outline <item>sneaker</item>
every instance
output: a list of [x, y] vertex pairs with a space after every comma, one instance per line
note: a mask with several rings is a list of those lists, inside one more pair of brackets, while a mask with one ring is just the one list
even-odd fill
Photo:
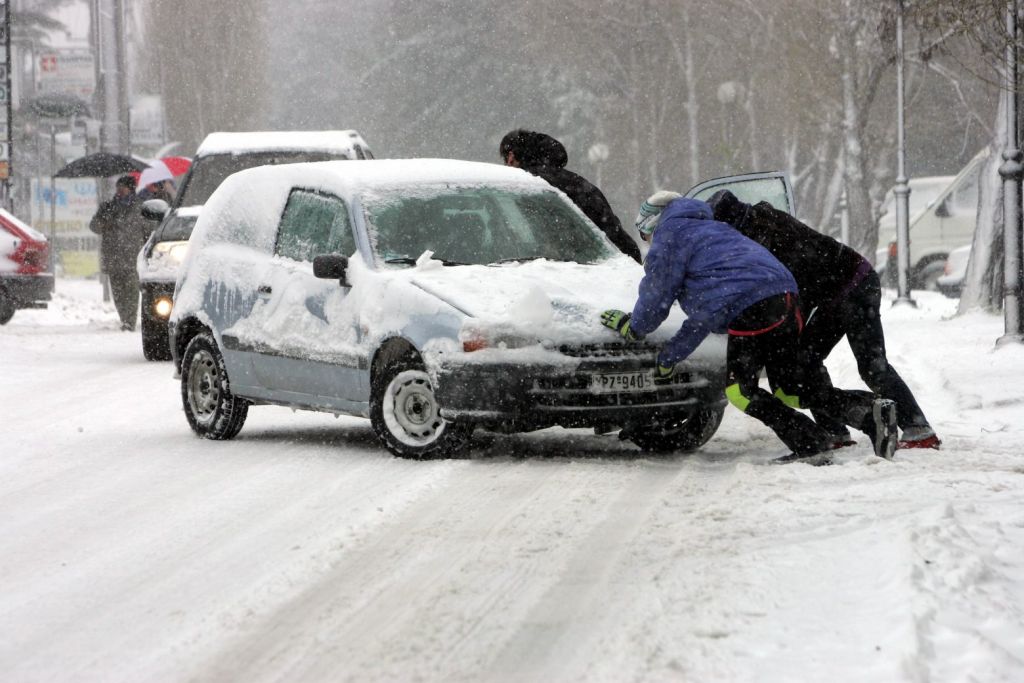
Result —
[[887, 399], [877, 399], [872, 402], [873, 442], [875, 454], [879, 457], [891, 460], [896, 449], [898, 436], [896, 403]]
[[931, 449], [940, 450], [941, 440], [934, 433], [929, 436], [915, 439], [901, 439], [897, 445], [897, 449]]

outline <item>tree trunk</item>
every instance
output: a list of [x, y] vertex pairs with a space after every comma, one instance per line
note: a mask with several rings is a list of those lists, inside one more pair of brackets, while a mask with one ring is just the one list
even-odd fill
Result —
[[991, 152], [979, 175], [979, 201], [976, 224], [970, 257], [958, 308], [958, 314], [979, 310], [1000, 311], [1002, 301], [1004, 258], [1003, 225], [1003, 181], [998, 171], [1002, 163], [1002, 150], [1006, 147], [1007, 130], [1005, 98], [1001, 96], [996, 116], [995, 135], [990, 147]]

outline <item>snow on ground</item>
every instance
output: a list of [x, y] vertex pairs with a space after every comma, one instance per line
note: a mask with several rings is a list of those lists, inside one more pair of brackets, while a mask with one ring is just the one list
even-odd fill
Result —
[[[197, 440], [187, 428], [170, 364], [144, 362], [137, 333], [122, 333], [96, 282], [58, 280], [55, 301], [46, 311], [20, 311], [0, 332], [0, 664], [3, 681], [626, 681], [1024, 681], [1024, 347], [994, 347], [1003, 318], [982, 313], [953, 319], [954, 301], [918, 292], [919, 308], [884, 308], [891, 360], [909, 382], [944, 441], [943, 451], [899, 452], [892, 463], [874, 458], [865, 438], [833, 467], [764, 466], [785, 449], [762, 425], [730, 408], [717, 436], [697, 454], [651, 458], [611, 436], [556, 429], [516, 436], [479, 435], [465, 459], [420, 463], [394, 459], [376, 444], [367, 421], [270, 407], [254, 408], [238, 439], [224, 443]], [[838, 386], [861, 386], [845, 343], [829, 363]]]

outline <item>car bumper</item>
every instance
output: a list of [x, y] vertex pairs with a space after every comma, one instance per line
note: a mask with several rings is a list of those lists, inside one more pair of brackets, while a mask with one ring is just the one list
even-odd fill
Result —
[[627, 360], [615, 359], [583, 359], [578, 365], [501, 363], [450, 365], [440, 367], [437, 378], [437, 393], [443, 417], [455, 421], [473, 422], [481, 426], [512, 431], [524, 431], [554, 426], [572, 427], [623, 426], [633, 423], [648, 423], [660, 416], [677, 415], [707, 407], [724, 405], [724, 358], [720, 367], [682, 363], [671, 384], [646, 390], [622, 390], [608, 393], [595, 389], [594, 376], [604, 374], [647, 372], [654, 368], [654, 353], [648, 358]]
[[28, 308], [45, 307], [45, 303], [51, 299], [54, 288], [54, 275], [49, 273], [32, 275], [19, 275], [5, 274], [0, 277], [0, 287], [3, 287], [14, 301], [17, 308]]
[[169, 306], [164, 314], [158, 313], [156, 304], [162, 299], [172, 303], [175, 284], [174, 282], [164, 282], [151, 281], [140, 283], [141, 301], [141, 307], [142, 315], [148, 320], [166, 323], [171, 311]]

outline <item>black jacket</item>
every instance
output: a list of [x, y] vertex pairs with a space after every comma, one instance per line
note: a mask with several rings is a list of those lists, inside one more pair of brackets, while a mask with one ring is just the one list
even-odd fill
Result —
[[798, 285], [802, 308], [807, 313], [820, 306], [827, 306], [840, 300], [864, 277], [872, 271], [871, 264], [856, 251], [840, 242], [809, 227], [786, 212], [777, 209], [765, 201], [752, 206], [739, 201], [730, 191], [723, 190], [710, 197], [715, 219], [730, 224], [740, 232], [768, 249], [793, 275]]
[[151, 223], [141, 216], [141, 200], [133, 193], [127, 203], [121, 203], [115, 198], [103, 202], [90, 222], [89, 229], [101, 237], [100, 248], [101, 268], [104, 273], [134, 271], [136, 267], [136, 258], [152, 230]]
[[565, 148], [559, 141], [545, 134], [531, 132], [520, 137], [512, 148], [521, 168], [543, 179], [566, 194], [592, 222], [598, 226], [615, 246], [638, 262], [642, 262], [640, 250], [636, 242], [625, 232], [602, 192], [586, 179], [564, 168], [568, 160]]

